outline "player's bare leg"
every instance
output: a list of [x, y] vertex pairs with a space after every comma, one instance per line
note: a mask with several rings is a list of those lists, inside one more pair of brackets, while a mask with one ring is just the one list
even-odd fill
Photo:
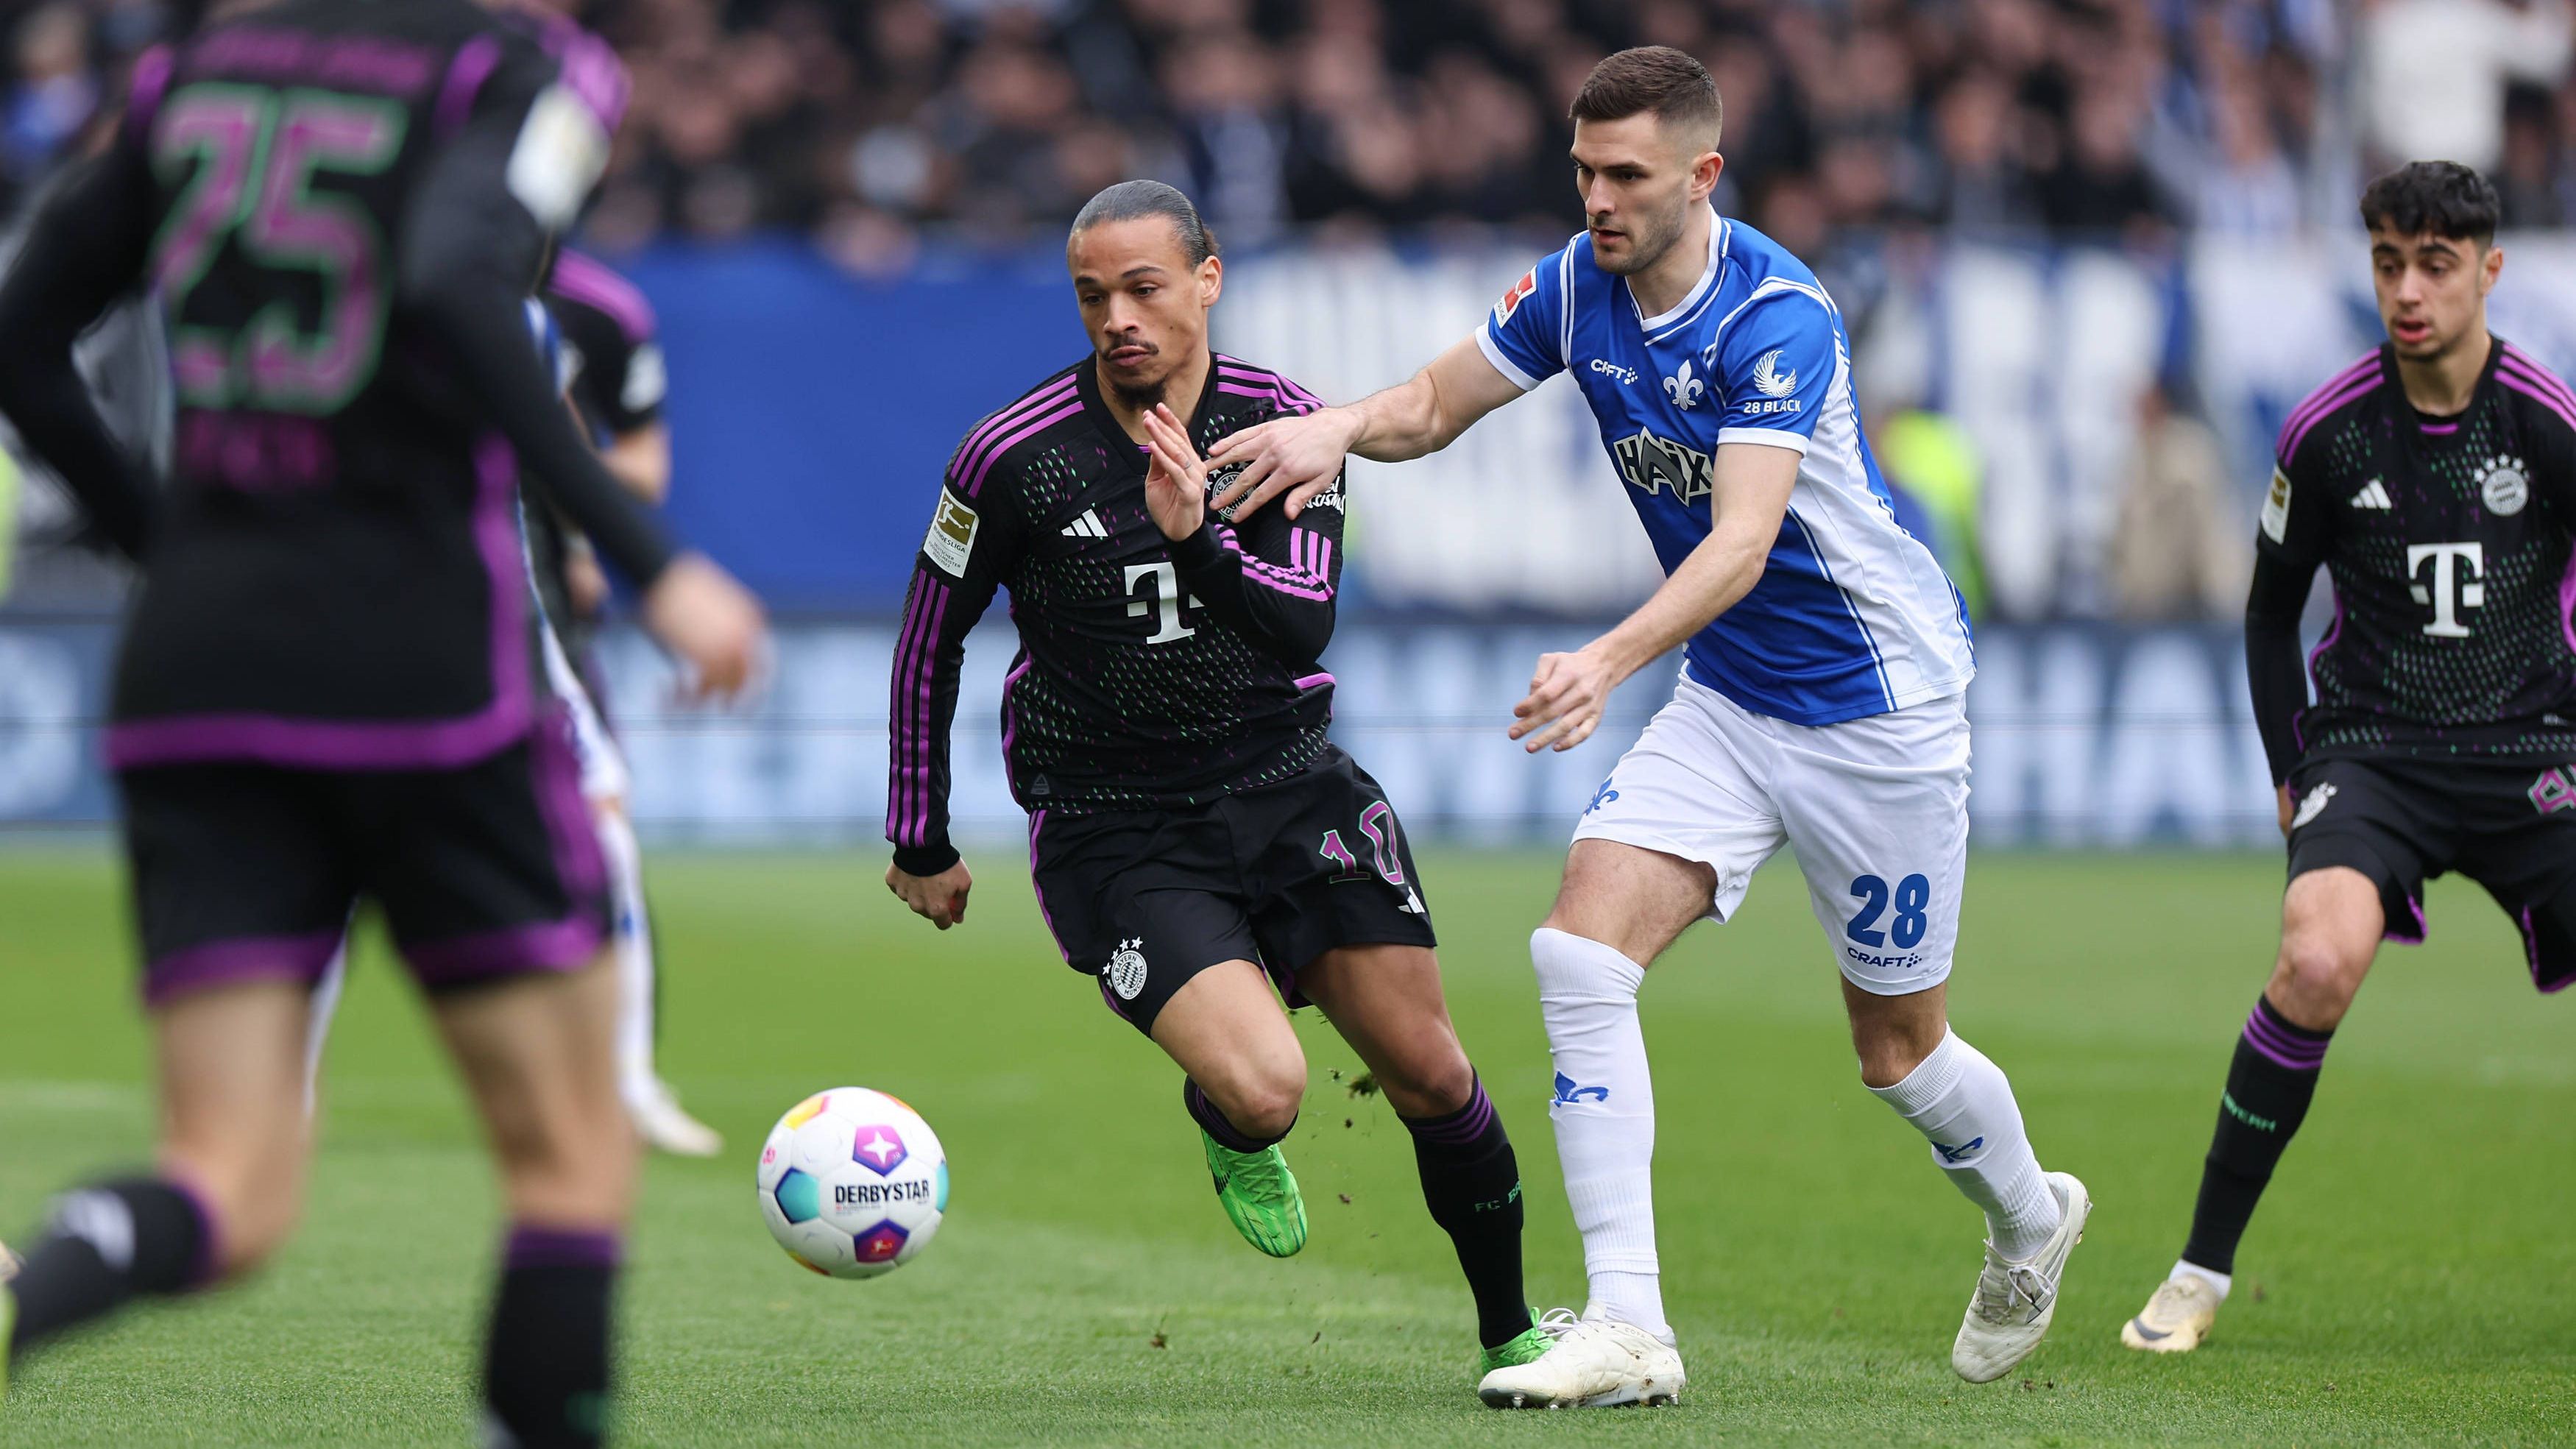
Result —
[[1273, 1257], [1290, 1257], [1303, 1248], [1309, 1227], [1301, 1195], [1277, 1145], [1295, 1125], [1306, 1082], [1305, 1056], [1268, 977], [1251, 961], [1233, 960], [1200, 971], [1178, 989], [1153, 1020], [1151, 1036], [1185, 1072], [1184, 1105], [1200, 1127], [1212, 1181], [1228, 1218], [1252, 1246]]
[[1584, 1240], [1589, 1299], [1579, 1319], [1562, 1327], [1552, 1351], [1528, 1365], [1491, 1372], [1479, 1391], [1497, 1407], [1654, 1403], [1677, 1397], [1686, 1379], [1663, 1312], [1654, 1234], [1651, 1170], [1655, 1126], [1653, 1089], [1636, 1003], [1646, 968], [1710, 907], [1716, 876], [1707, 864], [1612, 841], [1586, 839], [1572, 846], [1557, 903], [1530, 946], [1556, 1074], [1551, 1114], [1572, 1213]]
[[498, 1166], [511, 1225], [487, 1345], [484, 1373], [485, 1411], [506, 1436], [486, 1433], [494, 1443], [596, 1443], [604, 1430], [609, 1386], [610, 1299], [638, 1171], [639, 1146], [617, 1091], [614, 1035], [619, 983], [606, 951], [579, 973], [531, 975], [434, 999], [437, 1022], [485, 1125]]
[[10, 1319], [8, 1353], [12, 1357], [61, 1332], [112, 1312], [133, 1297], [177, 1294], [256, 1267], [287, 1237], [300, 1210], [308, 1144], [302, 1065], [308, 990], [301, 981], [254, 981], [182, 995], [154, 1011], [162, 1124], [159, 1171], [150, 1176], [93, 1184], [60, 1197], [46, 1228], [32, 1241], [20, 1272], [0, 1293], [0, 1319]]
[[1318, 1005], [1370, 1070], [1379, 1088], [1413, 1137], [1420, 1179], [1431, 1216], [1451, 1237], [1476, 1305], [1483, 1372], [1527, 1362], [1546, 1350], [1548, 1337], [1534, 1329], [1523, 1286], [1521, 1242], [1524, 1215], [1517, 1159], [1506, 1131], [1460, 1043], [1446, 1007], [1436, 956], [1429, 947], [1376, 943], [1329, 950], [1299, 973], [1299, 990]]
[[1844, 979], [1842, 988], [1864, 1084], [1927, 1137], [1935, 1163], [1986, 1216], [1988, 1232], [1985, 1262], [1953, 1350], [1953, 1369], [1972, 1383], [2000, 1378], [2036, 1348], [2053, 1320], [2060, 1278], [2090, 1214], [2089, 1193], [2071, 1174], [2043, 1172], [2028, 1140], [2008, 1079], [1993, 1062], [1950, 1031], [1946, 1013], [1946, 982], [1906, 995], [1876, 995]]
[[2271, 977], [2235, 1048], [2185, 1250], [2166, 1280], [2120, 1332], [2123, 1344], [2153, 1353], [2188, 1352], [2205, 1340], [2231, 1285], [2236, 1249], [2261, 1194], [2309, 1108], [2326, 1048], [2372, 965], [2386, 926], [2380, 887], [2359, 870], [2337, 865], [2302, 873], [2291, 881], [2284, 897], [2282, 937]]

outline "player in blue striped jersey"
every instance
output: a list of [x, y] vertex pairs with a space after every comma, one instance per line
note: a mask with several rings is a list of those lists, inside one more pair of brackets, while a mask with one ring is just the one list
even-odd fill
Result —
[[1508, 289], [1486, 322], [1407, 383], [1348, 406], [1270, 422], [1220, 443], [1213, 459], [1244, 469], [1218, 504], [1250, 508], [1284, 493], [1291, 512], [1339, 474], [1346, 453], [1395, 462], [1443, 448], [1480, 417], [1563, 371], [1579, 386], [1669, 581], [1627, 621], [1578, 651], [1543, 656], [1510, 733], [1532, 750], [1573, 748], [1592, 733], [1616, 684], [1678, 645], [1687, 658], [1677, 696], [1615, 768], [1579, 824], [1559, 900], [1531, 946], [1556, 1068], [1554, 1115], [1570, 1202], [1585, 1241], [1591, 1303], [1546, 1357], [1488, 1375], [1483, 1393], [1495, 1405], [1657, 1402], [1679, 1390], [1683, 1370], [1661, 1307], [1650, 1182], [1654, 1104], [1635, 1001], [1645, 970], [1694, 920], [1732, 915], [1760, 862], [1792, 844], [1838, 966], [1864, 1082], [1929, 1138], [1935, 1160], [1987, 1216], [1987, 1257], [1952, 1354], [1971, 1382], [1999, 1378], [2038, 1345], [2090, 1201], [2073, 1176], [2041, 1172], [2004, 1073], [1948, 1030], [1945, 989], [1964, 878], [1971, 643], [1961, 601], [1927, 548], [1900, 526], [1859, 423], [1843, 319], [1810, 270], [1768, 238], [1713, 211], [1720, 101], [1706, 69], [1680, 51], [1648, 46], [1602, 61], [1574, 101], [1574, 164], [1589, 226]]

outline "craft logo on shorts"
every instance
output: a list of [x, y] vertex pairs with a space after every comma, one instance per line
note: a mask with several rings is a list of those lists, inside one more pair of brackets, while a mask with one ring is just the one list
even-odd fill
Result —
[[952, 575], [963, 579], [981, 521], [975, 509], [943, 490], [938, 507], [922, 548], [931, 562]]
[[2521, 458], [2500, 455], [2490, 459], [2479, 477], [2480, 495], [2487, 509], [2496, 516], [2512, 516], [2523, 510], [2529, 498], [2527, 471]]
[[1122, 941], [1110, 958], [1104, 974], [1113, 992], [1122, 1000], [1133, 1001], [1144, 987], [1148, 971], [1147, 961], [1141, 952], [1141, 939]]

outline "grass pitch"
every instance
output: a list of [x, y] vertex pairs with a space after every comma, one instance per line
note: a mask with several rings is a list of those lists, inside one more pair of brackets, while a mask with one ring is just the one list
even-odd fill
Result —
[[[2044, 1160], [2085, 1176], [2099, 1203], [2047, 1345], [2007, 1382], [1972, 1388], [1951, 1376], [1946, 1352], [1978, 1264], [1979, 1221], [1853, 1072], [1827, 952], [1789, 871], [1766, 874], [1736, 924], [1696, 930], [1648, 982], [1645, 1020], [1658, 1074], [1660, 1229], [1668, 1295], [1693, 1381], [1677, 1409], [1498, 1416], [1473, 1401], [1471, 1315], [1446, 1241], [1422, 1214], [1406, 1135], [1381, 1101], [1349, 1095], [1355, 1060], [1320, 1020], [1303, 1021], [1315, 1086], [1290, 1149], [1315, 1221], [1304, 1256], [1274, 1264], [1236, 1240], [1212, 1199], [1171, 1068], [1058, 963], [1017, 866], [990, 859], [968, 924], [944, 936], [903, 915], [867, 856], [660, 858], [653, 874], [667, 966], [665, 1070], [733, 1142], [723, 1161], [653, 1163], [623, 1295], [625, 1443], [1495, 1444], [1777, 1442], [2540, 1443], [2576, 1440], [2575, 1000], [2536, 997], [2509, 925], [2473, 886], [2436, 885], [2431, 946], [2390, 952], [2333, 1049], [2314, 1111], [2257, 1221], [2212, 1345], [2178, 1361], [2127, 1353], [2114, 1338], [2178, 1251], [2231, 1042], [2270, 961], [2278, 858], [1978, 858], [1952, 998], [1959, 1029], [2011, 1072]], [[148, 1310], [23, 1366], [0, 1418], [2, 1444], [463, 1444], [472, 1434], [468, 1375], [498, 1222], [478, 1144], [407, 988], [379, 953], [363, 963], [329, 1060], [323, 1141], [303, 1234], [262, 1279], [185, 1308]], [[67, 1179], [143, 1155], [151, 1117], [116, 873], [103, 855], [0, 854], [0, 1231], [18, 1232]], [[797, 1269], [767, 1240], [752, 1202], [751, 1160], [772, 1117], [813, 1089], [882, 1086], [923, 1109], [951, 1150], [955, 1191], [944, 1232], [920, 1262], [874, 1283], [826, 1282]], [[1521, 1149], [1535, 1301], [1580, 1303], [1582, 1278], [1543, 1111], [1551, 1079], [1522, 944], [1554, 888], [1553, 858], [1432, 853], [1426, 864], [1456, 1019]]]

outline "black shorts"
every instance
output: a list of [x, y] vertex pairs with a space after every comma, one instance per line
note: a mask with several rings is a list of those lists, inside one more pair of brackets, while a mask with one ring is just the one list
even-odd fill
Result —
[[318, 981], [340, 944], [357, 901], [373, 898], [414, 975], [431, 991], [475, 985], [525, 973], [577, 969], [597, 956], [610, 920], [603, 856], [579, 784], [569, 722], [559, 707], [546, 711], [531, 736], [482, 761], [456, 769], [370, 772], [298, 770], [251, 763], [182, 764], [125, 770], [119, 776], [147, 1003], [155, 1006], [187, 992], [248, 980]]
[[2522, 932], [2529, 971], [2541, 991], [2556, 991], [2576, 981], [2576, 765], [2389, 759], [2326, 758], [2300, 766], [2290, 780], [2297, 803], [2289, 845], [2289, 876], [2338, 865], [2359, 870], [2380, 888], [2388, 939], [2409, 944], [2424, 940], [2423, 882], [2455, 870], [2484, 886]]
[[1410, 848], [1381, 788], [1342, 751], [1328, 746], [1301, 776], [1185, 810], [1077, 815], [1035, 811], [1031, 821], [1033, 879], [1042, 911], [1070, 967], [1097, 977], [1106, 1004], [1148, 1034], [1162, 1006], [1191, 978], [1210, 966], [1241, 958], [1264, 966], [1291, 1007], [1306, 1004], [1296, 991], [1297, 973], [1329, 949], [1364, 944], [1437, 944]]

